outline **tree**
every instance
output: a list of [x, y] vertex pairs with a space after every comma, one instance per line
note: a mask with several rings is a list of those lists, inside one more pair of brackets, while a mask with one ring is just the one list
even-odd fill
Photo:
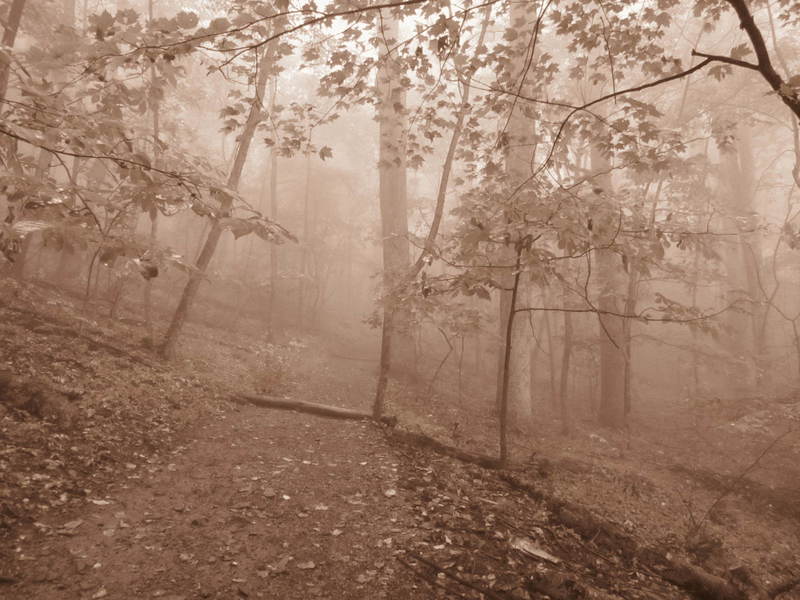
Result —
[[[8, 13], [3, 24], [4, 30], [2, 38], [2, 43], [4, 48], [13, 49], [24, 11], [26, 0], [12, 0]], [[0, 56], [0, 101], [6, 98], [12, 61], [11, 57], [7, 52], [3, 52]]]
[[400, 79], [400, 66], [392, 48], [399, 42], [399, 19], [394, 13], [381, 18], [379, 33], [384, 45], [380, 53], [381, 64], [377, 76], [377, 85], [379, 93], [378, 108], [380, 151], [378, 168], [380, 181], [379, 190], [383, 263], [383, 281], [384, 293], [379, 370], [373, 413], [379, 419], [384, 413], [385, 393], [390, 372], [393, 353], [397, 353], [398, 334], [400, 330], [400, 315], [389, 294], [398, 281], [402, 281], [409, 266], [408, 221], [406, 201], [405, 92]]
[[[190, 275], [163, 341], [160, 351], [164, 356], [173, 356], [179, 335], [187, 318], [189, 310], [202, 282], [202, 277], [211, 261], [226, 223], [225, 219], [229, 218], [234, 198], [229, 190], [219, 189], [217, 193], [220, 204], [214, 215], [214, 220], [195, 264], [195, 270]], [[274, 62], [278, 44], [269, 44], [263, 49], [258, 65], [255, 86], [255, 95], [251, 103], [248, 115], [241, 134], [227, 182], [227, 188], [235, 191], [239, 184], [254, 134], [263, 117], [262, 111], [268, 79], [274, 71]]]

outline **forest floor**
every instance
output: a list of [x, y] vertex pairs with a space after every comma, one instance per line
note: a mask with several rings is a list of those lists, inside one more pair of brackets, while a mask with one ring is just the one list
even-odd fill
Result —
[[[688, 598], [648, 558], [655, 552], [683, 558], [721, 576], [740, 566], [764, 588], [799, 575], [800, 519], [797, 440], [780, 439], [758, 465], [746, 471], [779, 428], [792, 422], [797, 401], [783, 403], [786, 415], [753, 411], [744, 416], [759, 423], [744, 430], [703, 426], [700, 443], [668, 432], [654, 443], [579, 426], [566, 441], [543, 430], [531, 444], [530, 458], [512, 471], [486, 470], [398, 440], [390, 430], [367, 422], [343, 421], [229, 402], [237, 394], [254, 392], [368, 411], [374, 376], [363, 363], [341, 357], [347, 350], [317, 338], [294, 338], [277, 346], [224, 329], [191, 324], [178, 359], [164, 363], [145, 347], [141, 322], [100, 318], [98, 309], [51, 289], [5, 281], [0, 294], [0, 376], [10, 377], [14, 396], [0, 397], [0, 599], [371, 598]], [[391, 408], [416, 429], [480, 452], [490, 452], [489, 430], [477, 416], [457, 433], [436, 402], [422, 405], [418, 394], [395, 389]], [[617, 537], [588, 532], [548, 497], [584, 507], [612, 525]], [[747, 458], [724, 468], [723, 450], [706, 452], [700, 461], [697, 443], [723, 446], [734, 435]], [[796, 589], [779, 597], [800, 598]]]

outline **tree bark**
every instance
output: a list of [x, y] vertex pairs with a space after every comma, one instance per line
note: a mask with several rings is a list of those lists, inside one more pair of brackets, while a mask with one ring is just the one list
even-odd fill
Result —
[[568, 408], [568, 380], [570, 369], [573, 339], [572, 314], [566, 310], [563, 314], [564, 333], [562, 350], [561, 363], [559, 386], [559, 405], [561, 421], [561, 430], [563, 434], [568, 434], [570, 429], [569, 413]]
[[[500, 293], [498, 326], [499, 339], [505, 341], [498, 355], [497, 398], [505, 398], [506, 407], [500, 406], [501, 419], [513, 420], [516, 429], [525, 433], [530, 428], [532, 420], [531, 378], [532, 374], [530, 359], [532, 339], [526, 323], [522, 321], [509, 331], [508, 320], [515, 310], [517, 297], [521, 294], [526, 297], [533, 287], [528, 276], [523, 280], [504, 269], [499, 278], [503, 289]], [[514, 102], [508, 115], [505, 131], [508, 141], [506, 148], [505, 164], [510, 190], [525, 184], [530, 178], [530, 169], [535, 153], [533, 120], [524, 114], [521, 106]], [[519, 91], [527, 90], [531, 86], [526, 80], [529, 40], [519, 35], [531, 17], [527, 6], [521, 3], [514, 3], [512, 9], [508, 28], [518, 37], [517, 52], [510, 64], [512, 80], [519, 80]], [[520, 265], [519, 248], [515, 251], [505, 248], [498, 252], [497, 264], [507, 264], [516, 258], [516, 263]], [[515, 352], [505, 357], [510, 345], [515, 348]], [[514, 340], [505, 339], [510, 334]], [[531, 31], [528, 36], [536, 35]]]
[[[373, 413], [377, 419], [382, 415], [385, 402], [385, 393], [393, 360], [393, 338], [396, 334], [398, 314], [392, 298], [392, 289], [399, 279], [407, 273], [409, 265], [408, 222], [406, 201], [406, 174], [405, 119], [405, 92], [400, 80], [400, 67], [390, 53], [391, 45], [397, 41], [399, 36], [399, 23], [395, 15], [388, 15], [380, 20], [382, 30], [380, 34], [386, 41], [386, 47], [381, 53], [377, 82], [380, 99], [378, 110], [380, 155], [379, 160], [379, 190], [382, 240], [384, 297], [379, 369], [376, 393], [373, 405]], [[411, 339], [404, 346], [414, 343]]]
[[757, 60], [757, 70], [768, 83], [784, 104], [789, 107], [796, 119], [800, 119], [800, 99], [796, 90], [792, 91], [774, 67], [771, 60], [763, 35], [754, 20], [746, 0], [726, 0], [734, 9], [739, 19], [741, 29], [745, 31], [753, 47]]
[[340, 419], [363, 420], [371, 420], [373, 417], [371, 413], [315, 403], [303, 401], [298, 401], [247, 394], [231, 397], [234, 402], [242, 403], [246, 403], [265, 408], [271, 408], [287, 410], [292, 410], [305, 413]]
[[[2, 37], [2, 43], [5, 48], [13, 48], [21, 21], [25, 6], [26, 0], [13, 0], [4, 24], [4, 33]], [[0, 54], [0, 100], [5, 99], [7, 91], [10, 73], [11, 57], [6, 51]]]
[[[174, 355], [177, 341], [188, 315], [189, 309], [198, 291], [208, 266], [214, 254], [223, 230], [215, 217], [195, 265], [197, 271], [191, 273], [174, 314], [160, 351], [163, 356], [170, 357]], [[227, 183], [230, 188], [237, 189], [239, 184], [252, 139], [256, 128], [263, 118], [262, 107], [267, 82], [277, 46], [273, 41], [265, 49], [259, 64], [255, 93], [246, 122], [239, 140], [230, 174]], [[232, 197], [223, 195], [217, 217], [226, 217], [232, 206]]]
[[308, 152], [306, 155], [304, 193], [303, 202], [303, 242], [300, 248], [300, 272], [298, 292], [297, 321], [298, 327], [302, 329], [305, 321], [307, 321], [305, 313], [305, 301], [308, 273], [308, 260], [310, 252], [310, 247], [314, 234], [311, 227], [311, 206], [310, 191], [311, 169], [311, 156]]
[[[624, 348], [625, 333], [623, 319], [608, 313], [622, 313], [619, 298], [622, 285], [620, 278], [621, 267], [619, 258], [615, 252], [606, 246], [612, 245], [616, 234], [615, 221], [616, 211], [608, 207], [605, 211], [605, 221], [597, 224], [606, 234], [597, 241], [596, 259], [599, 294], [598, 306], [601, 312], [598, 316], [600, 343], [600, 402], [598, 416], [600, 423], [609, 427], [624, 428], [626, 424], [625, 403], [625, 374], [626, 364]], [[610, 160], [602, 154], [597, 146], [593, 146], [591, 153], [591, 167], [595, 174], [594, 183], [604, 196], [605, 202], [613, 202], [613, 190], [610, 172]]]
[[757, 234], [746, 231], [755, 224], [747, 218], [753, 211], [755, 184], [752, 152], [749, 142], [749, 132], [742, 126], [738, 127], [734, 148], [721, 148], [721, 196], [727, 200], [728, 217], [726, 229], [731, 235], [726, 240], [723, 254], [728, 286], [728, 302], [748, 302], [743, 308], [749, 313], [744, 322], [741, 314], [732, 313], [727, 316], [729, 336], [727, 345], [731, 352], [731, 359], [735, 365], [734, 383], [739, 386], [738, 393], [751, 393], [759, 383], [759, 360], [762, 335], [757, 326], [763, 309], [759, 302], [762, 296], [758, 285], [757, 274], [759, 267], [755, 259], [760, 253]]
[[[152, 311], [152, 291], [154, 283], [153, 278], [148, 278], [145, 283], [144, 300], [144, 308], [146, 339], [148, 345], [153, 343], [155, 339]], [[160, 151], [160, 104], [156, 101], [152, 109], [152, 131], [153, 153], [153, 165], [158, 166]], [[150, 222], [149, 240], [151, 253], [155, 251], [158, 228], [158, 212], [154, 198], [148, 214]], [[148, 18], [151, 23], [154, 18], [154, 0], [148, 0]], [[155, 70], [151, 65], [150, 72], [151, 87], [156, 85], [156, 75]], [[74, 0], [72, 5], [74, 10]]]
[[[270, 244], [270, 262], [269, 271], [270, 275], [269, 300], [267, 322], [268, 337], [273, 342], [275, 338], [275, 328], [277, 289], [279, 274], [279, 265], [278, 244]], [[277, 191], [278, 157], [276, 150], [273, 146], [269, 152], [269, 211], [270, 217], [275, 223], [278, 219], [278, 198]], [[274, 108], [277, 96], [277, 77], [273, 77], [271, 81], [270, 110]]]
[[513, 282], [508, 303], [507, 313], [504, 320], [505, 330], [503, 350], [502, 377], [501, 384], [498, 392], [499, 418], [499, 460], [502, 465], [508, 464], [510, 458], [508, 438], [509, 414], [509, 390], [514, 332], [514, 324], [516, 313], [517, 301], [520, 285], [520, 276], [521, 256], [523, 248], [522, 242], [517, 243], [515, 266], [513, 277]]

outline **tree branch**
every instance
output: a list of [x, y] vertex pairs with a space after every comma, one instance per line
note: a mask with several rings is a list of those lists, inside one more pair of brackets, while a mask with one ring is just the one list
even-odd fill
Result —
[[800, 118], [800, 98], [797, 91], [787, 91], [786, 83], [774, 67], [771, 61], [764, 37], [754, 19], [745, 0], [726, 0], [737, 14], [740, 24], [740, 28], [744, 30], [750, 40], [758, 61], [758, 71], [780, 98], [792, 111], [799, 120]]
[[720, 55], [707, 54], [693, 49], [691, 53], [692, 56], [706, 58], [711, 60], [757, 71], [760, 70], [758, 65], [741, 60], [726, 56]]

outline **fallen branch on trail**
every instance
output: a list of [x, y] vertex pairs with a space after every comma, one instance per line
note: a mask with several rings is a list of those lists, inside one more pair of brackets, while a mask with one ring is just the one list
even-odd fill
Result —
[[411, 432], [398, 429], [393, 429], [388, 433], [389, 437], [393, 438], [414, 446], [430, 449], [437, 453], [454, 458], [460, 461], [480, 466], [489, 469], [497, 469], [502, 468], [501, 462], [496, 458], [481, 454], [473, 453], [445, 444], [431, 437], [424, 434]]
[[[490, 589], [467, 580], [452, 571], [452, 570], [439, 565], [412, 551], [407, 550], [406, 554], [415, 560], [434, 570], [434, 574], [440, 573], [463, 586], [476, 591], [486, 597], [495, 600], [505, 600], [506, 596], [495, 592]], [[422, 575], [409, 564], [401, 561], [408, 567], [420, 576]], [[434, 577], [431, 581], [435, 581]]]
[[[356, 420], [374, 420], [373, 414], [365, 412], [315, 403], [276, 398], [247, 394], [241, 394], [230, 398], [234, 402], [241, 404], [249, 404], [261, 407], [285, 410], [290, 410], [332, 418]], [[447, 445], [424, 434], [394, 429], [397, 422], [396, 416], [384, 416], [379, 421], [390, 427], [390, 437], [411, 445], [430, 449], [439, 454], [445, 455], [467, 463], [474, 464], [490, 469], [499, 469], [501, 465], [498, 459], [485, 455], [468, 452], [452, 446]]]
[[766, 590], [753, 581], [744, 566], [730, 570], [727, 578], [709, 573], [699, 566], [683, 561], [672, 559], [655, 549], [642, 546], [619, 527], [600, 518], [585, 508], [547, 493], [512, 473], [500, 472], [500, 479], [545, 505], [561, 523], [573, 530], [583, 538], [622, 553], [628, 559], [637, 558], [640, 564], [647, 567], [647, 571], [686, 591], [696, 598], [703, 600], [750, 600], [775, 598], [800, 584], [800, 578], [794, 578]]
[[285, 410], [289, 410], [333, 418], [341, 419], [360, 420], [372, 420], [373, 417], [371, 413], [338, 407], [314, 403], [246, 394], [242, 394], [229, 398], [234, 402], [241, 404], [249, 404], [265, 408], [269, 408]]

